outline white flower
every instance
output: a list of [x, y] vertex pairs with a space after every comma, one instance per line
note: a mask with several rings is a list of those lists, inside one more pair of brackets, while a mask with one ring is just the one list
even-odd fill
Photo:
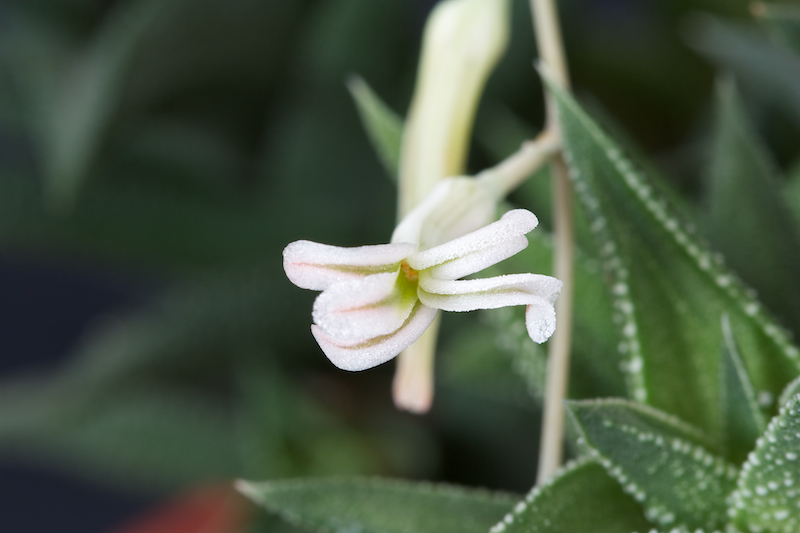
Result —
[[548, 339], [555, 329], [555, 313], [553, 304], [563, 284], [558, 279], [538, 274], [514, 274], [482, 279], [461, 279], [514, 255], [528, 246], [526, 234], [536, 227], [539, 220], [528, 210], [518, 209], [508, 212], [498, 221], [439, 245], [421, 249], [420, 244], [404, 242], [348, 248], [326, 245], [308, 241], [295, 241], [284, 249], [284, 269], [290, 281], [302, 288], [322, 291], [314, 303], [312, 332], [326, 356], [340, 369], [355, 371], [367, 369], [392, 359], [421, 336], [434, 319], [438, 309], [457, 312], [526, 304], [526, 325], [532, 340], [541, 343]]

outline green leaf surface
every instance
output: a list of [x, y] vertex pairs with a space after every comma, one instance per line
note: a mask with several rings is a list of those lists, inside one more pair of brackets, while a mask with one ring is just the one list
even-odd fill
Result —
[[781, 407], [788, 403], [791, 398], [800, 393], [800, 376], [790, 383], [786, 387], [779, 398], [778, 406]]
[[[612, 300], [606, 289], [604, 277], [599, 263], [579, 249], [576, 253], [575, 264], [575, 284], [577, 297], [574, 306], [573, 329], [573, 364], [570, 374], [569, 395], [573, 398], [592, 398], [602, 396], [625, 396], [624, 374], [619, 370], [622, 359], [617, 349], [620, 339], [612, 319], [613, 313]], [[507, 309], [486, 311], [487, 319], [497, 330], [497, 346], [515, 360], [515, 368], [527, 384], [530, 392], [537, 398], [543, 397], [546, 363], [546, 348], [531, 342], [524, 325], [524, 316]], [[553, 240], [551, 234], [538, 228], [528, 235], [529, 247], [503, 262], [498, 272], [508, 273], [529, 271], [544, 274], [552, 274]]]
[[800, 269], [800, 226], [794, 224], [791, 213], [781, 194], [781, 181], [776, 165], [750, 125], [732, 80], [719, 82], [717, 89], [717, 114], [713, 146], [707, 182], [708, 217], [706, 226], [711, 246], [723, 254], [730, 267], [758, 292], [759, 299], [788, 325], [800, 328], [800, 299], [786, 297], [786, 287], [793, 284]]
[[755, 533], [767, 531], [771, 533], [796, 533], [800, 528], [800, 507], [798, 501], [800, 486], [800, 395], [796, 395], [782, 407], [779, 414], [771, 420], [763, 437], [759, 439], [755, 450], [744, 464], [738, 481], [736, 490], [731, 497], [731, 511], [734, 523], [742, 532]]
[[568, 95], [554, 88], [563, 126], [566, 156], [575, 190], [586, 212], [597, 241], [612, 296], [616, 322], [623, 339], [620, 348], [628, 360], [625, 365], [631, 397], [678, 416], [719, 438], [721, 427], [718, 392], [719, 364], [722, 342], [719, 321], [723, 313], [728, 314], [748, 371], [758, 392], [765, 391], [776, 396], [800, 368], [800, 352], [733, 273], [694, 234], [693, 228], [683, 223], [659, 192], [658, 185], [637, 170], [619, 148]]
[[722, 355], [720, 363], [720, 393], [723, 427], [723, 441], [726, 451], [726, 458], [736, 464], [741, 464], [755, 445], [756, 440], [763, 432], [766, 427], [766, 421], [757, 401], [753, 386], [740, 355], [728, 318], [723, 316], [722, 324], [723, 342]]
[[640, 505], [624, 492], [618, 483], [606, 473], [602, 466], [591, 460], [582, 459], [568, 464], [545, 484], [536, 487], [500, 522], [491, 529], [491, 533], [572, 533], [585, 531], [595, 533], [615, 533], [639, 531], [649, 531], [651, 526], [644, 516]]
[[726, 517], [725, 499], [735, 487], [737, 469], [707, 449], [705, 437], [697, 430], [674, 417], [649, 407], [622, 400], [596, 400], [568, 403], [568, 410], [581, 435], [581, 444], [588, 447], [591, 457], [598, 461], [620, 484], [626, 492], [643, 505], [648, 519], [661, 526], [715, 529], [721, 527]]
[[401, 117], [386, 105], [361, 77], [355, 76], [349, 79], [347, 86], [356, 104], [364, 128], [370, 140], [380, 159], [392, 180], [396, 182], [398, 177], [404, 121]]
[[445, 485], [374, 478], [314, 478], [256, 483], [240, 481], [237, 486], [241, 492], [266, 509], [278, 514], [291, 523], [319, 532], [338, 531], [350, 531], [364, 533], [484, 533], [504, 515], [518, 500], [515, 496]]

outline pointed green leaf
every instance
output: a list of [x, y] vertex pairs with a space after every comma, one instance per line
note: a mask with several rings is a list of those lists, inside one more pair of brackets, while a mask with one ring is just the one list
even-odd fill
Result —
[[800, 528], [800, 448], [800, 395], [796, 395], [782, 407], [779, 414], [771, 420], [763, 437], [759, 439], [755, 450], [744, 464], [737, 484], [737, 488], [731, 498], [731, 512], [735, 525], [742, 531], [756, 533], [766, 531], [773, 533], [796, 533]]
[[783, 406], [788, 403], [791, 398], [800, 393], [800, 376], [787, 385], [787, 386], [782, 393], [779, 399], [778, 404], [779, 407]]
[[639, 504], [623, 492], [619, 484], [606, 473], [602, 466], [591, 460], [583, 459], [567, 465], [545, 484], [534, 488], [505, 518], [491, 529], [491, 533], [572, 533], [585, 531], [595, 533], [615, 533], [650, 530], [650, 524], [645, 518]]
[[484, 533], [504, 515], [519, 499], [514, 496], [452, 486], [372, 478], [317, 478], [256, 483], [240, 481], [236, 486], [241, 492], [266, 509], [278, 514], [291, 523], [304, 527], [312, 531], [350, 531], [364, 533]]
[[795, 4], [781, 4], [773, 3], [757, 2], [751, 5], [751, 10], [756, 19], [764, 26], [774, 39], [782, 44], [795, 53], [800, 55], [800, 7]]
[[758, 392], [767, 391], [775, 396], [800, 369], [800, 350], [791, 344], [787, 335], [763, 310], [761, 305], [723, 264], [719, 256], [710, 252], [694, 235], [694, 230], [679, 219], [651, 181], [636, 169], [618, 147], [568, 95], [553, 88], [557, 98], [564, 135], [565, 151], [576, 192], [587, 214], [596, 237], [613, 298], [617, 323], [623, 339], [619, 349], [626, 354], [629, 390], [634, 399], [648, 403], [705, 429], [718, 437], [721, 429], [718, 389], [721, 336], [719, 321], [722, 314], [727, 312], [738, 340], [741, 354]]
[[723, 345], [720, 369], [720, 394], [723, 429], [723, 439], [727, 453], [727, 458], [736, 464], [742, 463], [755, 445], [756, 440], [763, 432], [766, 426], [766, 421], [757, 401], [752, 383], [739, 353], [733, 334], [728, 317], [724, 316], [722, 322]]
[[726, 516], [725, 499], [735, 486], [736, 469], [702, 445], [706, 440], [698, 430], [667, 414], [642, 405], [622, 400], [596, 400], [568, 403], [568, 410], [581, 435], [582, 444], [588, 447], [591, 456], [601, 464], [622, 486], [625, 491], [644, 506], [647, 518], [662, 526], [716, 529], [723, 524]]
[[708, 229], [710, 244], [724, 255], [731, 268], [758, 292], [760, 300], [789, 325], [800, 325], [800, 299], [786, 297], [786, 287], [791, 285], [800, 271], [800, 227], [794, 224], [791, 213], [781, 194], [781, 182], [776, 165], [750, 125], [732, 81], [726, 80], [717, 85], [717, 116], [707, 192], [709, 208]]
[[403, 119], [385, 104], [361, 77], [353, 76], [348, 81], [348, 88], [357, 106], [360, 118], [368, 136], [381, 161], [392, 179], [396, 182], [399, 168], [400, 154], [404, 124]]

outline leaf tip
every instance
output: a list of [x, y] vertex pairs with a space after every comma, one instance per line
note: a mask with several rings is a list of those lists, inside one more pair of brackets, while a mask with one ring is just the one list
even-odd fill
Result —
[[255, 483], [241, 479], [236, 479], [233, 484], [234, 489], [242, 495], [255, 502], [260, 503], [263, 499], [260, 494], [263, 492], [263, 487], [258, 487]]

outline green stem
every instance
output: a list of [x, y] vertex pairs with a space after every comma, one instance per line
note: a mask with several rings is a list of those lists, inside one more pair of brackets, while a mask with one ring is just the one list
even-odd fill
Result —
[[[557, 328], [548, 345], [548, 363], [537, 483], [541, 484], [552, 476], [563, 463], [564, 409], [563, 404], [567, 391], [571, 345], [574, 274], [574, 233], [572, 207], [572, 193], [566, 165], [560, 155], [553, 159], [552, 170], [554, 185], [554, 219], [553, 224], [556, 242], [554, 261], [554, 275], [565, 284], [556, 303]], [[557, 11], [553, 0], [531, 0], [537, 42], [543, 67], [557, 84], [565, 89], [569, 89], [569, 79]], [[561, 135], [556, 106], [552, 95], [546, 94], [547, 130], [560, 139]]]

